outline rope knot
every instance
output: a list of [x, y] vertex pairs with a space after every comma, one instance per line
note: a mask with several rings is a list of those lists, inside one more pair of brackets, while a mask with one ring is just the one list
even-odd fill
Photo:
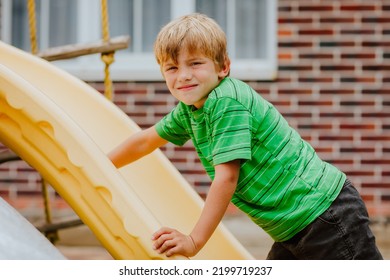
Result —
[[101, 56], [102, 61], [107, 65], [110, 65], [115, 61], [114, 56], [114, 52], [110, 52], [108, 53], [102, 53]]

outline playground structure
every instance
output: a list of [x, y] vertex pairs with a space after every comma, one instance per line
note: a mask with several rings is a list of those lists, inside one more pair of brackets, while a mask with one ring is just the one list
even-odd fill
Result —
[[0, 215], [1, 219], [0, 242], [0, 260], [5, 259], [19, 259], [32, 260], [30, 259], [47, 260], [52, 259], [61, 260], [66, 258], [54, 247], [54, 245], [48, 241], [36, 228], [15, 209], [8, 204], [0, 197]]
[[[8, 160], [22, 159], [38, 171], [42, 177], [42, 192], [44, 196], [46, 219], [50, 226], [51, 219], [48, 207], [47, 187], [49, 183], [72, 208], [81, 219], [80, 223], [71, 221], [75, 225], [82, 223], [87, 225], [110, 254], [116, 259], [161, 259], [165, 257], [152, 251], [151, 234], [162, 226], [172, 226], [184, 232], [189, 232], [199, 217], [203, 201], [163, 154], [159, 150], [139, 161], [119, 170], [115, 168], [105, 154], [140, 128], [112, 103], [112, 83], [110, 78], [109, 67], [114, 60], [114, 51], [128, 47], [129, 38], [125, 36], [111, 39], [109, 35], [107, 4], [106, 0], [101, 0], [102, 22], [102, 41], [94, 44], [65, 46], [41, 52], [38, 52], [35, 17], [35, 0], [27, 0], [28, 7], [31, 48], [32, 55], [4, 43], [0, 41], [0, 141], [17, 155], [8, 155]], [[70, 58], [99, 52], [105, 65], [105, 92], [104, 96], [82, 81], [57, 68], [47, 61]], [[196, 257], [200, 259], [249, 259], [253, 258], [221, 224], [208, 243]], [[23, 245], [29, 240], [27, 236], [36, 234], [22, 217], [16, 217], [27, 234], [16, 234]], [[47, 250], [47, 257], [62, 258], [40, 240], [30, 246], [36, 250], [41, 246]], [[11, 207], [5, 204], [0, 206], [0, 210], [6, 210]], [[13, 240], [16, 247], [19, 241]]]
[[[189, 232], [200, 214], [203, 201], [161, 152], [157, 151], [141, 160], [119, 170], [115, 168], [106, 156], [107, 152], [139, 129], [123, 112], [93, 88], [42, 59], [0, 42], [0, 141], [38, 171], [43, 177], [68, 203], [115, 259], [160, 259], [165, 257], [152, 251], [151, 234], [163, 225], [172, 226], [184, 232]], [[252, 259], [250, 255], [221, 224], [206, 246], [195, 258], [199, 259]]]

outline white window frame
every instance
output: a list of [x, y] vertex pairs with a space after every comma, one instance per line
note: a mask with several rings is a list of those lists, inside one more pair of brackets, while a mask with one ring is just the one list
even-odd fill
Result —
[[[236, 59], [232, 58], [231, 65], [231, 76], [245, 80], [272, 80], [276, 78], [277, 74], [277, 0], [265, 0], [267, 3], [267, 9], [266, 13], [269, 18], [267, 25], [267, 35], [266, 42], [267, 54], [265, 59]], [[115, 55], [115, 62], [110, 66], [111, 78], [115, 81], [162, 81], [163, 79], [158, 65], [155, 60], [153, 53], [133, 53], [117, 51]], [[100, 0], [83, 0], [78, 2], [80, 12], [78, 14], [79, 27], [78, 32], [79, 43], [84, 43], [93, 42], [100, 37], [101, 28], [100, 15]], [[103, 63], [100, 59], [100, 55], [89, 55], [70, 60], [54, 61], [54, 64], [81, 79], [87, 81], [100, 81], [104, 79]], [[2, 40], [9, 43], [11, 40], [11, 0], [2, 0], [1, 35]], [[171, 13], [173, 18], [195, 11], [195, 0], [172, 0]], [[233, 39], [234, 31], [230, 34], [227, 34], [228, 38]]]

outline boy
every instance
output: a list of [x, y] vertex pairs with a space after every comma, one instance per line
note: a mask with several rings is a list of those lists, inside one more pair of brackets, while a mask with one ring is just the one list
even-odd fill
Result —
[[154, 126], [131, 136], [109, 154], [109, 158], [118, 168], [138, 159], [169, 142], [180, 145], [191, 139], [202, 162], [212, 181], [201, 216], [189, 236], [174, 229], [164, 227], [153, 234], [154, 249], [169, 256], [179, 254], [189, 257], [196, 255], [206, 243], [221, 220], [230, 201], [247, 214], [275, 240], [267, 259], [382, 259], [375, 243], [375, 239], [368, 226], [369, 220], [362, 200], [344, 174], [333, 166], [320, 160], [311, 146], [300, 138], [297, 132], [291, 128], [276, 109], [245, 83], [229, 77], [230, 61], [227, 52], [225, 34], [214, 20], [200, 14], [192, 14], [173, 21], [162, 28], [155, 42], [155, 54], [168, 88], [173, 96], [180, 101], [174, 109]]

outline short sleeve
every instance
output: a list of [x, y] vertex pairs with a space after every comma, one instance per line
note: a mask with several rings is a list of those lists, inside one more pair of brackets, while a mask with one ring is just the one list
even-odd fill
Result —
[[155, 125], [156, 132], [160, 135], [159, 136], [172, 143], [176, 145], [181, 146], [185, 144], [190, 138], [190, 136], [185, 128], [184, 115], [176, 106], [175, 108]]
[[215, 165], [238, 159], [249, 160], [251, 159], [251, 145], [252, 135], [251, 131], [252, 123], [251, 113], [240, 103], [236, 99], [228, 98], [221, 98], [216, 100], [212, 110], [210, 113], [211, 141], [212, 145], [211, 146], [214, 166]]

